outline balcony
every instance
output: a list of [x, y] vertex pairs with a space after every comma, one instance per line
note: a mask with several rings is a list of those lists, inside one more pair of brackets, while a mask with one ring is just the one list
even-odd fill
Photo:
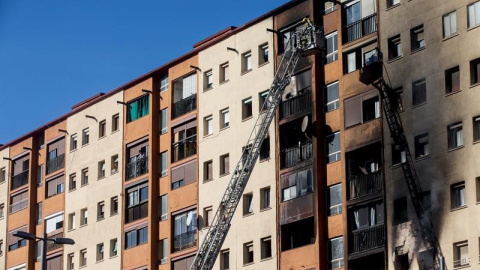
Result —
[[24, 171], [12, 177], [12, 185], [11, 190], [13, 190], [22, 186], [28, 184], [29, 169]]
[[307, 141], [298, 144], [297, 146], [291, 147], [281, 151], [282, 169], [289, 168], [303, 163], [312, 159], [313, 155], [313, 150], [312, 141]]
[[196, 138], [196, 134], [193, 135], [185, 139], [178, 142], [173, 143], [173, 162], [176, 162], [183, 159], [196, 154], [196, 149], [197, 143]]
[[177, 252], [186, 249], [196, 246], [197, 242], [197, 230], [193, 230], [182, 234], [176, 235], [174, 237], [174, 243], [173, 252]]
[[[57, 249], [62, 248], [62, 244], [57, 244], [52, 241], [47, 241], [47, 252], [49, 252]], [[55, 234], [47, 237], [50, 239], [61, 238], [63, 237], [63, 232], [62, 232]]]
[[26, 208], [27, 208], [28, 204], [28, 199], [23, 199], [23, 200], [13, 203], [10, 206], [10, 212], [11, 214], [22, 210]]
[[377, 31], [377, 21], [376, 23], [377, 15], [373, 14], [369, 16], [345, 26], [344, 37], [345, 43], [348, 43], [363, 37], [364, 36], [368, 35]]
[[464, 258], [457, 260], [453, 261], [453, 264], [454, 268], [461, 267], [469, 266], [470, 264], [470, 259], [468, 258]]
[[301, 94], [286, 100], [282, 101], [281, 105], [280, 106], [280, 119], [284, 119], [301, 113], [310, 110], [312, 106], [312, 102], [311, 91], [309, 88], [308, 90]]
[[364, 175], [355, 175], [350, 177], [349, 186], [349, 200], [360, 198], [365, 196], [382, 192], [383, 188], [383, 175], [381, 171], [376, 171], [378, 172], [371, 173]]
[[364, 63], [361, 68], [359, 74], [359, 79], [363, 84], [367, 85], [371, 84], [377, 80], [378, 79], [382, 77], [383, 71], [383, 65], [382, 63], [383, 59], [383, 55], [381, 51], [377, 49], [377, 59], [369, 63]]
[[47, 161], [47, 175], [52, 173], [60, 169], [64, 168], [65, 156], [64, 154], [63, 154]]
[[365, 229], [357, 230], [349, 234], [349, 254], [357, 253], [366, 251], [378, 248], [384, 247], [385, 241], [385, 231], [384, 224], [373, 226]]
[[126, 213], [126, 218], [125, 216], [126, 223], [130, 223], [130, 222], [144, 218], [148, 216], [148, 201], [146, 201], [141, 203], [127, 208]]
[[126, 176], [127, 180], [135, 178], [148, 172], [148, 156], [138, 157], [137, 155], [137, 157], [131, 160], [127, 163], [126, 174]]
[[197, 106], [197, 94], [193, 94], [188, 97], [181, 99], [178, 101], [174, 103], [173, 110], [173, 118], [177, 118], [178, 117], [194, 110], [196, 110]]

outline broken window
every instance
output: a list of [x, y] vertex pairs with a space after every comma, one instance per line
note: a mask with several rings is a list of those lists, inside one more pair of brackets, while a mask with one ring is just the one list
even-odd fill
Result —
[[407, 201], [407, 199], [406, 197], [402, 197], [394, 200], [394, 210], [393, 215], [394, 213], [394, 219], [393, 223], [396, 224], [400, 224], [405, 222], [408, 221]]
[[315, 218], [312, 217], [286, 224], [281, 226], [281, 250], [284, 251], [314, 243], [315, 239], [314, 230], [315, 232], [314, 219]]

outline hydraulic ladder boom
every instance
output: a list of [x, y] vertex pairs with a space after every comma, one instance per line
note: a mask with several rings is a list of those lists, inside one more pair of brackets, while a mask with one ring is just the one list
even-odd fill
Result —
[[268, 132], [268, 128], [275, 116], [275, 112], [281, 101], [283, 92], [290, 81], [298, 61], [302, 55], [314, 53], [320, 48], [324, 48], [323, 41], [324, 43], [322, 32], [307, 19], [304, 19], [305, 26], [297, 28], [290, 38], [287, 44], [287, 48], [275, 73], [274, 79], [261, 112], [249, 137], [241, 159], [237, 164], [211, 224], [197, 252], [194, 260], [191, 266], [190, 270], [211, 270], [219, 253], [228, 232], [235, 210], [238, 205], [242, 195], [259, 155], [261, 145]]

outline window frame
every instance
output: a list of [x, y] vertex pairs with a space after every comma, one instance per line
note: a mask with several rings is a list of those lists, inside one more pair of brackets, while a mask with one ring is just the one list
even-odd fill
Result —
[[[448, 150], [452, 150], [463, 147], [464, 146], [463, 131], [463, 124], [462, 122], [458, 122], [453, 124], [452, 124], [447, 127], [448, 146]], [[460, 133], [460, 138], [459, 136]]]
[[[327, 187], [327, 197], [326, 195], [327, 201], [327, 216], [333, 216], [337, 215], [342, 214], [343, 210], [342, 191], [342, 183], [338, 183]], [[335, 188], [339, 188], [340, 203], [338, 204], [332, 205], [332, 193], [331, 191]], [[333, 211], [331, 210], [336, 209]]]
[[[445, 39], [454, 36], [458, 33], [458, 28], [456, 14], [456, 10], [453, 11], [443, 15], [442, 18], [442, 22], [443, 38]], [[449, 28], [448, 30], [447, 32], [447, 28]]]
[[[339, 32], [335, 31], [331, 33], [330, 33], [325, 36], [325, 40], [327, 45], [326, 52], [326, 57], [325, 55], [326, 62], [325, 60], [326, 64], [328, 64], [336, 61], [339, 59], [338, 54], [338, 33]], [[328, 52], [329, 43], [329, 39], [332, 38], [333, 40], [332, 49], [334, 49], [330, 52]]]
[[[335, 132], [326, 136], [325, 137], [325, 143], [327, 146], [325, 147], [327, 159], [325, 163], [330, 164], [341, 160], [341, 135], [340, 131], [336, 131], [338, 132]], [[333, 137], [332, 143], [334, 139], [335, 141], [335, 136], [339, 136], [338, 139], [339, 142], [338, 151], [335, 151], [330, 153], [329, 151], [328, 142], [328, 138]], [[330, 157], [336, 155], [335, 160], [330, 160]]]
[[[324, 112], [329, 112], [334, 111], [340, 108], [339, 96], [340, 92], [339, 85], [339, 81], [335, 81], [326, 85], [324, 89], [325, 93], [325, 97]], [[336, 99], [328, 101], [329, 92], [329, 88], [332, 87], [336, 87], [337, 97]], [[329, 108], [332, 104], [334, 105], [333, 108]]]
[[[480, 10], [480, 1], [477, 1], [472, 3], [467, 6], [467, 29], [471, 29], [479, 25], [480, 25], [480, 13], [478, 14], [476, 14], [477, 9]], [[470, 8], [472, 8], [473, 12], [475, 13], [473, 18], [475, 21], [473, 25], [472, 25]]]
[[[411, 51], [414, 52], [422, 49], [426, 47], [425, 36], [424, 25], [422, 24], [415, 27], [410, 30], [411, 47]], [[418, 36], [423, 35], [423, 39], [418, 38], [420, 37]]]

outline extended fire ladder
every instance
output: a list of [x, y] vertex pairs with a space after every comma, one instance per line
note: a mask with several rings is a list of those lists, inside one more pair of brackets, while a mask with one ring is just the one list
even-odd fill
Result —
[[271, 86], [261, 112], [249, 137], [246, 146], [243, 151], [242, 157], [237, 164], [211, 224], [208, 230], [191, 266], [190, 270], [209, 270], [213, 268], [216, 259], [230, 227], [235, 210], [238, 205], [242, 195], [259, 155], [261, 145], [268, 132], [268, 128], [275, 116], [275, 112], [282, 99], [282, 95], [286, 87], [290, 82], [296, 66], [301, 56], [312, 54], [317, 52], [324, 47], [324, 41], [322, 31], [311, 23], [307, 18], [303, 21], [305, 25], [296, 29], [292, 34], [287, 44], [287, 48], [275, 73], [274, 81]]
[[360, 73], [360, 80], [366, 84], [372, 84], [379, 92], [381, 97], [385, 116], [394, 144], [400, 149], [401, 157], [401, 165], [415, 211], [419, 222], [421, 233], [427, 248], [432, 248], [434, 253], [434, 268], [440, 270], [447, 270], [444, 259], [430, 214], [425, 210], [422, 199], [423, 192], [418, 178], [412, 157], [405, 134], [400, 116], [398, 112], [398, 95], [385, 81], [383, 75], [383, 70], [382, 53], [378, 51], [378, 61], [370, 66], [363, 67]]

